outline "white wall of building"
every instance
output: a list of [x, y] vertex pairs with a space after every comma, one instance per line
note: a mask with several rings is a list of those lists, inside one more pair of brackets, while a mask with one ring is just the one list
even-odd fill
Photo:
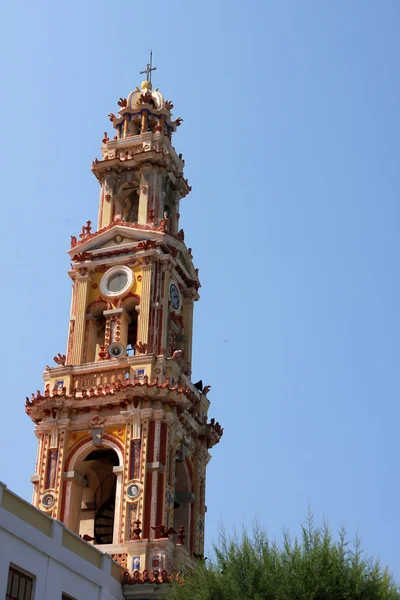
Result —
[[[0, 482], [0, 599], [5, 598], [9, 566], [11, 564], [33, 575], [35, 580], [33, 600], [60, 600], [63, 592], [79, 600], [123, 600], [121, 583], [111, 573], [118, 571], [110, 556], [97, 550], [100, 567], [98, 567], [62, 545], [64, 525], [57, 521], [50, 519], [50, 535], [45, 534], [29, 523], [30, 510], [37, 511], [32, 506], [15, 496], [16, 505], [26, 504], [26, 510], [20, 511], [23, 518], [2, 507], [1, 499], [6, 486]], [[87, 543], [78, 538], [75, 542], [79, 545]], [[10, 502], [10, 493], [7, 489], [8, 502]], [[88, 549], [82, 546], [83, 552]]]

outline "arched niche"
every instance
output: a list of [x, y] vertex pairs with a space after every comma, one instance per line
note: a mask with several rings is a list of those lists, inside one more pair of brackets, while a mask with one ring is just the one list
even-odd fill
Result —
[[126, 352], [128, 356], [134, 356], [136, 351], [135, 348], [137, 342], [138, 322], [138, 308], [140, 301], [140, 297], [137, 295], [130, 292], [122, 298], [119, 304], [127, 314], [127, 323]]
[[174, 523], [173, 527], [177, 532], [182, 525], [185, 530], [185, 544], [188, 549], [190, 548], [191, 524], [191, 517], [193, 497], [190, 471], [185, 461], [177, 461], [175, 464], [175, 488], [174, 511]]
[[109, 308], [109, 303], [102, 299], [98, 299], [90, 304], [87, 309], [86, 320], [87, 318], [86, 326], [88, 330], [87, 333], [87, 344], [85, 356], [85, 362], [93, 362], [99, 359], [100, 346], [104, 345], [105, 340], [106, 318], [103, 313]]
[[139, 218], [139, 211], [140, 191], [139, 182], [134, 181], [123, 184], [119, 189], [117, 194], [114, 198], [115, 205], [114, 206], [114, 219], [125, 221], [129, 223], [137, 223]]
[[118, 467], [122, 464], [122, 452], [116, 444], [103, 438], [101, 446], [95, 446], [91, 439], [84, 443], [73, 455], [69, 460], [68, 471], [66, 479], [64, 521], [70, 529], [95, 545], [118, 543], [122, 482]]

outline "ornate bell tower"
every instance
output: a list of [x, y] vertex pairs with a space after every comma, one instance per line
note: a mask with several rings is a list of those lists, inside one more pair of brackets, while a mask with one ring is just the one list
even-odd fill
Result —
[[100, 160], [95, 159], [91, 168], [101, 187], [97, 232], [88, 221], [77, 238], [72, 235], [70, 248], [72, 292], [67, 354], [55, 356], [56, 367], [46, 367], [44, 374], [44, 391], [26, 399], [26, 411], [34, 422], [38, 445], [33, 500], [34, 505], [65, 524], [90, 543], [99, 546], [127, 569], [129, 583], [165, 582], [203, 555], [204, 535], [206, 466], [210, 458], [209, 449], [220, 440], [223, 430], [213, 419], [208, 420], [208, 387], [191, 381], [193, 309], [200, 285], [190, 249], [185, 246], [183, 231], [179, 228], [180, 202], [191, 190], [183, 174], [184, 160], [174, 150], [170, 139], [182, 121], [171, 117], [172, 102], [165, 100], [159, 90], [151, 90], [151, 63], [146, 70], [147, 79], [125, 98], [120, 98], [118, 115], [109, 114], [116, 135], [110, 138], [104, 134]]

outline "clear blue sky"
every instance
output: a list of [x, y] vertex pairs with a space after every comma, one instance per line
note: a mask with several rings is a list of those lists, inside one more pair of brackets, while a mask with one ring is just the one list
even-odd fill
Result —
[[366, 550], [379, 556], [400, 578], [399, 463], [399, 188], [399, 103], [400, 5], [398, 0], [321, 0], [229, 1], [122, 3], [89, 0], [61, 2], [4, 2], [1, 9], [1, 222], [3, 307], [2, 311], [1, 480], [29, 500], [37, 446], [32, 424], [24, 412], [24, 397], [41, 386], [41, 369], [65, 348], [70, 300], [70, 281], [67, 276], [69, 239], [89, 219], [95, 222], [99, 190], [89, 166], [99, 151], [103, 132], [112, 130], [106, 114], [119, 108], [115, 102], [138, 84], [151, 46], [157, 68], [153, 81], [175, 105], [174, 114], [185, 119], [173, 142], [186, 160], [186, 173], [194, 190], [181, 206], [183, 226], [202, 278], [201, 299], [195, 309], [194, 376], [211, 385], [212, 415], [226, 428], [222, 443], [214, 448], [208, 475], [208, 544], [222, 520], [227, 528], [251, 524], [255, 516], [277, 537], [285, 526], [295, 533], [310, 503], [318, 518], [325, 514], [334, 528], [345, 522], [350, 535], [359, 529]]

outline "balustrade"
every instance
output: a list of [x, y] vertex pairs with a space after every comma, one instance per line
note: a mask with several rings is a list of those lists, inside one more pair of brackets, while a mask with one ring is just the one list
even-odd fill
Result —
[[95, 389], [115, 383], [117, 380], [122, 382], [129, 378], [130, 368], [126, 367], [121, 369], [113, 369], [76, 375], [73, 378], [73, 384], [72, 386], [75, 391], [80, 391], [83, 389]]

